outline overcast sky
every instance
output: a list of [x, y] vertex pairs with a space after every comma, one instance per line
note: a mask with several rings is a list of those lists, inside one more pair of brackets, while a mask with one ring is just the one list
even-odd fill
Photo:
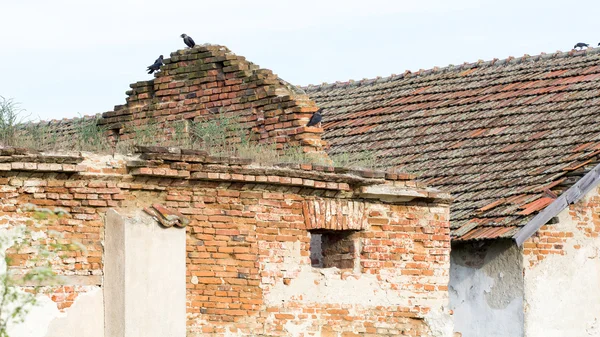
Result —
[[124, 0], [0, 0], [2, 15], [0, 22], [0, 95], [16, 100], [34, 118], [57, 119], [112, 110], [114, 105], [123, 104], [130, 83], [153, 78], [144, 71], [161, 53], [165, 56], [184, 47], [180, 34], [185, 33], [193, 37], [197, 44], [208, 43], [226, 45], [234, 52], [263, 67], [271, 69], [286, 81], [301, 85], [361, 79], [454, 64], [544, 52], [567, 51], [580, 41], [596, 46], [600, 40], [600, 1], [532, 0], [306, 0], [302, 1], [268, 0], [230, 0], [226, 1], [182, 0], [160, 1]]

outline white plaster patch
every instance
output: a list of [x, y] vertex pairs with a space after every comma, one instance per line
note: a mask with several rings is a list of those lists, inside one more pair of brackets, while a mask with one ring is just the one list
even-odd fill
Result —
[[32, 307], [23, 323], [16, 325], [9, 325], [8, 332], [11, 337], [62, 337], [71, 335], [76, 330], [77, 336], [86, 337], [104, 337], [103, 298], [101, 288], [97, 286], [92, 286], [88, 292], [78, 295], [72, 306], [63, 312], [59, 311], [55, 302], [45, 295], [38, 295], [38, 304]]
[[[498, 336], [506, 337], [523, 336], [523, 294], [522, 279], [518, 280], [522, 271], [519, 258], [520, 252], [514, 244], [491, 243], [487, 248], [485, 259], [482, 264], [476, 267], [474, 261], [476, 255], [481, 253], [469, 246], [454, 247], [451, 256], [451, 266], [449, 291], [450, 299], [450, 309], [454, 311], [454, 331], [461, 333], [463, 337]], [[462, 261], [463, 256], [469, 258], [471, 263], [467, 264]], [[521, 282], [521, 286], [514, 283]]]
[[[139, 158], [139, 155], [124, 155], [120, 154], [108, 155], [100, 155], [89, 152], [81, 152], [81, 156], [85, 159], [79, 164], [88, 167], [92, 167], [96, 169], [109, 168], [120, 168], [125, 167], [127, 161], [132, 160]], [[80, 174], [84, 175], [89, 174], [97, 175], [100, 173], [95, 173], [81, 172]], [[102, 174], [105, 175], [111, 175], [109, 174]]]
[[103, 293], [101, 287], [95, 286], [92, 290], [79, 294], [71, 307], [67, 309], [53, 320], [49, 325], [47, 334], [43, 337], [62, 337], [71, 335], [73, 332], [77, 332], [77, 336], [86, 337], [104, 337], [104, 314]]
[[431, 310], [424, 318], [426, 323], [430, 329], [431, 333], [430, 337], [451, 337], [454, 329], [453, 320], [452, 316], [443, 307], [438, 310]]
[[[322, 269], [303, 266], [296, 278], [292, 279], [289, 285], [277, 283], [265, 292], [265, 305], [277, 306], [289, 301], [293, 301], [305, 303], [338, 304], [343, 304], [369, 306], [411, 306], [413, 302], [417, 302], [422, 306], [434, 306], [443, 304], [442, 299], [432, 298], [430, 293], [419, 294], [406, 290], [393, 290], [390, 283], [378, 281], [377, 275], [362, 274], [357, 278], [349, 277], [342, 281], [339, 269], [335, 268]], [[343, 294], [352, 294], [352, 296], [343, 296]], [[400, 280], [395, 280], [394, 283], [400, 283]]]
[[44, 239], [48, 237], [44, 231], [40, 231], [36, 232], [37, 231], [33, 231], [30, 233], [32, 240], [36, 241], [40, 239]]
[[44, 295], [39, 295], [38, 299], [39, 303], [36, 306], [32, 307], [25, 320], [24, 323], [16, 325], [9, 324], [7, 330], [10, 337], [45, 337], [50, 323], [54, 319], [61, 316], [61, 314], [57, 307], [56, 303], [46, 296]]
[[305, 336], [305, 333], [307, 330], [311, 325], [311, 321], [304, 321], [304, 322], [300, 324], [296, 324], [292, 321], [288, 321], [284, 326], [284, 329], [288, 332], [290, 337], [300, 337]]

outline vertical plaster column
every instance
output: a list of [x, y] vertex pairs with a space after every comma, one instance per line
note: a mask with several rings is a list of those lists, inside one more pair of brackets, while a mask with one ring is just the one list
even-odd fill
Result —
[[185, 229], [175, 227], [167, 228], [162, 227], [150, 216], [140, 211], [133, 216], [124, 216], [111, 209], [107, 212], [106, 219], [104, 273], [105, 319], [105, 337], [186, 337], [186, 286]]

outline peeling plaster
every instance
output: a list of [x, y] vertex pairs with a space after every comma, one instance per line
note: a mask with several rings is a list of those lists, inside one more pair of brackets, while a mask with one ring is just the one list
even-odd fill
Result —
[[[43, 295], [38, 296], [39, 303], [36, 306], [32, 307], [25, 320], [23, 323], [17, 325], [9, 324], [7, 328], [8, 335], [12, 337], [45, 337], [48, 331], [48, 327], [53, 320], [61, 315], [61, 314], [56, 305], [51, 299]], [[26, 324], [29, 322], [37, 322], [34, 324]]]
[[[272, 286], [265, 295], [264, 302], [270, 306], [276, 306], [286, 302], [292, 301], [306, 303], [334, 304], [372, 306], [411, 306], [413, 301], [417, 300], [423, 306], [432, 306], [439, 305], [442, 299], [432, 298], [430, 293], [418, 294], [408, 290], [392, 290], [392, 283], [401, 283], [401, 280], [395, 280], [388, 276], [388, 282], [378, 281], [378, 275], [364, 274], [351, 274], [343, 281], [340, 270], [336, 268], [330, 268], [322, 269], [303, 265], [296, 277], [290, 281], [289, 285], [278, 283]], [[340, 294], [352, 294], [352, 296], [340, 296]]]
[[[359, 272], [342, 271], [337, 268], [315, 268], [309, 265], [306, 257], [302, 255], [300, 242], [259, 242], [259, 249], [273, 255], [261, 261], [261, 269], [269, 274], [280, 276], [278, 277], [268, 276], [262, 278], [263, 298], [264, 304], [268, 307], [285, 307], [289, 302], [299, 306], [340, 305], [347, 309], [350, 316], [357, 315], [356, 310], [385, 306], [412, 307], [416, 303], [429, 309], [422, 317], [431, 330], [429, 337], [452, 337], [453, 324], [451, 315], [445, 306], [448, 302], [447, 295], [442, 292], [437, 293], [431, 292], [417, 293], [411, 290], [397, 289], [397, 286], [411, 281], [411, 277], [399, 274], [397, 269], [381, 269], [379, 274], [363, 274]], [[288, 336], [333, 336], [331, 331], [316, 331], [314, 327], [325, 327], [321, 323], [312, 319], [287, 321], [283, 327]], [[429, 276], [429, 282], [438, 283], [440, 276]], [[288, 280], [281, 280], [282, 276]]]
[[[79, 337], [104, 337], [104, 331], [103, 295], [100, 286], [86, 286], [87, 292], [78, 294], [72, 306], [61, 313], [56, 304], [47, 295], [41, 294], [37, 296], [38, 303], [31, 308], [23, 323], [19, 324], [8, 324], [7, 333], [12, 337], [59, 337], [72, 335], [75, 330]], [[8, 244], [3, 248], [7, 249], [20, 239], [24, 225], [17, 225], [10, 228], [4, 226], [1, 230], [2, 237], [8, 240]], [[32, 230], [31, 235], [34, 240], [45, 238], [46, 234], [42, 231], [36, 232]], [[5, 270], [5, 250], [0, 252], [0, 270]]]
[[[274, 282], [268, 278], [262, 281], [271, 281], [262, 284], [264, 295], [263, 299], [266, 306], [276, 307], [291, 302], [302, 305], [342, 305], [349, 311], [349, 315], [354, 315], [355, 308], [365, 308], [383, 306], [394, 306], [409, 307], [418, 302], [420, 306], [431, 308], [423, 318], [431, 330], [430, 337], [447, 337], [452, 336], [453, 325], [451, 316], [444, 306], [447, 302], [447, 298], [444, 293], [437, 294], [429, 292], [417, 293], [409, 290], [395, 289], [395, 285], [409, 281], [406, 276], [399, 275], [396, 269], [382, 269], [378, 275], [342, 271], [337, 268], [315, 268], [302, 263], [301, 247], [299, 242], [278, 243], [278, 250], [272, 254], [277, 254], [278, 262], [262, 262], [263, 270], [273, 272], [284, 270], [284, 275], [291, 276], [287, 282]], [[305, 336], [310, 329], [315, 327], [315, 321], [309, 319], [302, 322], [294, 321], [285, 322], [284, 329], [289, 336]], [[328, 332], [310, 331], [311, 336], [329, 336]], [[272, 248], [271, 244], [260, 249]], [[437, 276], [431, 276], [431, 281], [435, 280]]]
[[[139, 157], [139, 155], [124, 155], [120, 154], [108, 155], [101, 155], [90, 152], [81, 152], [81, 154], [84, 159], [80, 164], [88, 167], [92, 167], [96, 169], [109, 168], [121, 168], [125, 167], [127, 161]], [[79, 173], [83, 175], [91, 174], [91, 173], [85, 172]], [[94, 172], [93, 175], [97, 175], [100, 173]]]
[[431, 337], [447, 337], [452, 336], [453, 332], [453, 319], [451, 315], [443, 307], [442, 310], [432, 310], [427, 314], [425, 316], [425, 321], [429, 328]]
[[288, 332], [290, 337], [301, 337], [305, 335], [305, 333], [312, 323], [311, 321], [305, 321], [304, 323], [300, 324], [295, 324], [293, 321], [289, 321], [284, 325], [284, 329]]
[[104, 337], [104, 316], [103, 293], [101, 287], [95, 286], [91, 291], [78, 295], [72, 306], [55, 317], [50, 323], [48, 327], [48, 331], [44, 337], [60, 337], [69, 336], [76, 332], [77, 337]]
[[[525, 336], [530, 337], [600, 336], [599, 320], [600, 316], [600, 261], [597, 254], [600, 249], [600, 239], [585, 236], [583, 232], [575, 227], [579, 223], [570, 216], [573, 206], [562, 211], [558, 216], [559, 222], [553, 225], [553, 229], [559, 231], [573, 232], [574, 236], [568, 240], [564, 247], [565, 255], [548, 255], [534, 266], [525, 268]], [[593, 214], [598, 208], [587, 207], [587, 214], [581, 214], [581, 208], [575, 208], [580, 216], [586, 216], [590, 227], [594, 226], [592, 219], [598, 214]], [[577, 203], [590, 203], [590, 198], [599, 195], [596, 188]], [[573, 245], [579, 245], [581, 249], [575, 249]]]
[[450, 307], [454, 312], [454, 331], [462, 333], [462, 337], [496, 336], [511, 337], [523, 336], [523, 293], [522, 260], [521, 250], [510, 240], [498, 240], [493, 242], [454, 245], [452, 249], [449, 293], [450, 297]]

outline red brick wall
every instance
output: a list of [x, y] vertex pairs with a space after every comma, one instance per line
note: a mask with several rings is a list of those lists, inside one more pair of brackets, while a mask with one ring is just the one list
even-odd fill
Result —
[[[266, 313], [261, 314], [267, 324], [267, 335], [288, 335], [295, 329], [327, 336], [393, 336], [401, 334], [415, 336], [429, 335], [428, 328], [423, 319], [430, 309], [439, 310], [440, 304], [446, 301], [449, 260], [449, 233], [447, 208], [424, 204], [416, 204], [408, 206], [383, 205], [366, 202], [365, 206], [367, 227], [351, 235], [358, 241], [359, 253], [359, 270], [346, 269], [338, 272], [311, 267], [309, 256], [309, 235], [301, 227], [293, 234], [282, 228], [269, 237], [259, 235], [260, 255], [263, 293], [266, 301]], [[283, 231], [289, 235], [287, 244], [272, 238]], [[299, 240], [299, 247], [293, 244]]]
[[153, 80], [138, 82], [130, 85], [132, 89], [128, 91], [127, 104], [115, 107], [115, 111], [103, 113], [99, 123], [109, 128], [112, 139], [126, 140], [133, 137], [133, 129], [152, 120], [159, 123], [159, 130], [163, 130], [168, 139], [175, 131], [174, 121], [190, 121], [215, 117], [219, 115], [234, 117], [257, 135], [261, 141], [277, 143], [280, 147], [284, 144], [301, 145], [309, 152], [320, 151], [326, 143], [321, 140], [322, 128], [304, 127], [317, 107], [306, 95], [282, 81], [271, 70], [263, 69], [230, 52], [225, 46], [198, 46], [193, 49], [180, 50], [171, 54], [171, 58], [165, 59], [165, 65]]
[[[68, 308], [79, 293], [88, 291], [88, 286], [101, 285], [102, 261], [103, 215], [108, 205], [118, 206], [118, 201], [124, 197], [120, 189], [116, 187], [116, 182], [105, 182], [93, 180], [69, 180], [69, 175], [50, 173], [9, 172], [0, 177], [0, 225], [6, 225], [9, 229], [25, 225], [33, 234], [25, 239], [29, 242], [23, 250], [17, 251], [13, 248], [7, 250], [11, 259], [11, 273], [22, 275], [27, 272], [34, 260], [38, 258], [39, 247], [46, 247], [50, 244], [59, 243], [65, 247], [57, 255], [52, 255], [52, 269], [64, 278], [65, 286], [49, 287], [42, 290], [57, 304], [59, 309]], [[73, 279], [78, 279], [74, 285]]]
[[581, 248], [581, 238], [598, 238], [600, 233], [600, 198], [598, 189], [594, 189], [586, 196], [576, 203], [571, 205], [561, 213], [564, 216], [558, 218], [558, 223], [544, 225], [530, 238], [523, 245], [523, 254], [526, 256], [530, 266], [534, 266], [547, 257], [553, 255], [565, 255], [568, 248], [572, 248], [577, 250]]
[[[125, 212], [158, 203], [180, 212], [192, 221], [187, 227], [187, 305], [189, 332], [203, 335], [280, 336], [296, 335], [294, 331], [317, 332], [323, 336], [354, 335], [390, 336], [400, 334], [420, 336], [428, 333], [428, 326], [424, 319], [430, 311], [439, 311], [446, 304], [449, 262], [448, 206], [416, 202], [393, 205], [354, 196], [354, 183], [391, 183], [402, 186], [403, 181], [389, 182], [368, 172], [362, 179], [357, 171], [346, 183], [343, 176], [330, 170], [316, 171], [307, 166], [302, 172], [279, 168], [260, 169], [232, 164], [224, 165], [209, 161], [195, 168], [210, 172], [175, 170], [173, 175], [187, 178], [169, 178], [171, 167], [194, 169], [168, 154], [162, 163], [133, 161], [132, 168], [126, 168], [124, 159], [96, 159], [77, 164], [78, 173], [58, 172], [11, 170], [1, 172], [2, 222], [34, 224], [26, 221], [30, 214], [16, 212], [28, 203], [52, 209], [60, 207], [69, 214], [55, 222], [41, 220], [43, 230], [55, 230], [64, 234], [63, 243], [80, 242], [86, 249], [67, 253], [53, 265], [58, 274], [94, 277], [102, 275], [103, 214], [110, 208]], [[338, 272], [332, 269], [312, 268], [310, 260], [310, 229], [334, 231], [355, 230], [351, 235], [355, 266]], [[87, 283], [71, 279], [71, 283], [49, 289], [48, 293], [60, 309], [68, 308], [81, 292], [85, 292]], [[25, 270], [27, 256], [16, 255], [18, 263], [12, 268]], [[305, 290], [310, 286], [320, 290], [321, 294]], [[363, 293], [353, 293], [358, 285]]]

